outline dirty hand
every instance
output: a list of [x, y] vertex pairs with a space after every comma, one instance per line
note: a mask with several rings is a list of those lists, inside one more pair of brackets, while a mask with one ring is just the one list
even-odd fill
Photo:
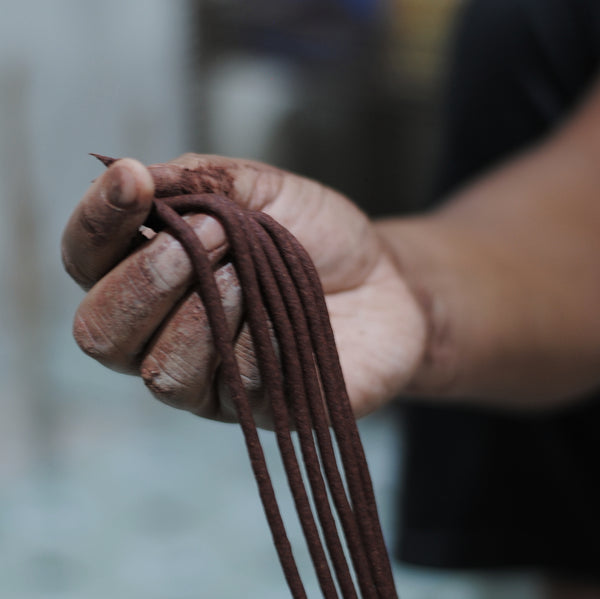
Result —
[[[292, 232], [310, 254], [321, 279], [353, 411], [358, 418], [374, 410], [397, 394], [411, 379], [423, 356], [426, 324], [422, 312], [402, 278], [388, 251], [367, 217], [342, 195], [313, 181], [255, 162], [211, 156], [185, 155], [174, 161], [148, 168], [133, 159], [119, 160], [96, 180], [72, 214], [62, 238], [62, 257], [67, 272], [88, 292], [74, 318], [74, 336], [81, 349], [105, 365], [119, 371], [141, 375], [154, 395], [166, 403], [209, 418], [231, 421], [236, 418], [223, 381], [201, 301], [192, 288], [192, 267], [183, 248], [165, 231], [141, 243], [138, 230], [148, 215], [154, 195], [155, 180], [178, 182], [186, 171], [186, 193], [218, 192], [226, 195], [244, 207], [265, 211]], [[269, 427], [270, 410], [261, 388], [248, 330], [242, 321], [240, 289], [233, 267], [226, 261], [226, 240], [222, 229], [212, 218], [202, 215], [186, 216], [215, 263], [219, 261], [216, 277], [235, 342], [235, 350], [259, 426]]]

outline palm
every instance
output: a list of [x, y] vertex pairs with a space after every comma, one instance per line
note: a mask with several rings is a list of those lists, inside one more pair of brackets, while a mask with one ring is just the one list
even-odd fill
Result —
[[[316, 265], [326, 296], [326, 300], [350, 399], [356, 416], [361, 417], [381, 406], [408, 383], [419, 363], [424, 347], [424, 326], [421, 311], [371, 224], [365, 215], [338, 193], [309, 180], [295, 177], [263, 208], [290, 229], [305, 247]], [[304, 218], [292, 218], [296, 211], [299, 204], [305, 212]]]

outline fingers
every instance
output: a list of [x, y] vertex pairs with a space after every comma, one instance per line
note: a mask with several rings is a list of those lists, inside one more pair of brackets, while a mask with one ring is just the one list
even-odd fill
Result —
[[[185, 299], [151, 344], [141, 365], [141, 374], [148, 387], [156, 398], [170, 406], [187, 410], [199, 416], [227, 422], [237, 422], [237, 411], [230, 394], [229, 384], [220, 368], [218, 355], [210, 337], [210, 329], [206, 313], [198, 295], [194, 292]], [[263, 386], [251, 336], [247, 322], [240, 327], [242, 315], [241, 291], [237, 277], [231, 263], [217, 271], [215, 275], [226, 317], [234, 344], [234, 352], [243, 385], [249, 399], [257, 426], [272, 431], [273, 423], [271, 408]]]
[[[155, 397], [171, 406], [188, 410], [202, 416], [213, 418], [220, 418], [220, 408], [213, 384], [214, 373], [218, 363], [218, 357], [212, 339], [208, 319], [203, 305], [197, 293], [191, 292], [168, 319], [149, 347], [140, 368], [143, 379]], [[232, 265], [228, 264], [217, 271], [215, 275], [226, 317], [233, 341], [241, 318], [241, 290]]]
[[153, 181], [147, 169], [140, 163], [131, 159], [123, 159], [114, 164], [95, 181], [74, 211], [65, 229], [62, 240], [62, 256], [64, 265], [68, 273], [84, 288], [89, 288], [107, 272], [128, 252], [140, 226], [146, 218], [151, 207], [154, 191]]
[[[107, 366], [123, 372], [140, 373], [153, 393], [164, 402], [208, 417], [229, 420], [236, 418], [235, 410], [223, 387], [204, 309], [197, 295], [189, 291], [192, 278], [192, 268], [186, 252], [169, 234], [162, 232], [130, 254], [140, 225], [146, 221], [154, 197], [199, 193], [222, 193], [246, 208], [268, 212], [297, 236], [312, 256], [321, 274], [335, 273], [335, 290], [344, 289], [348, 278], [323, 247], [333, 245], [337, 253], [346, 257], [351, 253], [345, 238], [324, 245], [323, 238], [331, 234], [331, 223], [337, 223], [336, 231], [352, 230], [351, 241], [356, 242], [355, 228], [364, 231], [364, 223], [354, 216], [343, 218], [349, 211], [338, 195], [313, 182], [258, 162], [188, 154], [168, 163], [146, 167], [131, 159], [118, 160], [94, 183], [71, 217], [63, 237], [63, 259], [66, 269], [80, 285], [91, 289], [75, 315], [74, 336], [83, 350]], [[235, 341], [236, 355], [259, 425], [268, 427], [271, 421], [270, 407], [265, 402], [250, 336], [244, 326]], [[222, 229], [212, 218], [191, 214], [186, 218], [215, 260], [224, 255], [226, 243]], [[219, 269], [218, 276], [223, 301], [230, 304], [227, 317], [233, 335], [238, 328], [241, 301], [238, 281], [227, 269]], [[344, 226], [346, 219], [356, 226]]]
[[[151, 345], [141, 365], [142, 377], [155, 397], [170, 406], [187, 410], [199, 416], [226, 422], [238, 421], [237, 411], [230, 394], [229, 385], [221, 369], [215, 347], [210, 341], [209, 325], [204, 308], [197, 295], [193, 293], [188, 296]], [[272, 411], [263, 386], [248, 325], [244, 323], [240, 329], [239, 324], [242, 316], [241, 301], [241, 290], [233, 269], [230, 264], [216, 272], [216, 277], [230, 330], [234, 339], [236, 330], [241, 329], [234, 342], [234, 351], [243, 385], [248, 397], [257, 426], [269, 430], [273, 429]]]
[[[147, 244], [126, 258], [92, 288], [82, 302], [75, 317], [73, 334], [77, 342], [86, 353], [112, 369], [124, 372], [137, 373], [145, 347], [170, 313], [186, 294], [192, 280], [192, 268], [188, 256], [180, 244], [166, 232], [161, 232]], [[202, 215], [194, 215], [186, 218], [209, 252], [214, 263], [225, 254], [226, 247], [224, 233], [220, 225], [212, 218]]]

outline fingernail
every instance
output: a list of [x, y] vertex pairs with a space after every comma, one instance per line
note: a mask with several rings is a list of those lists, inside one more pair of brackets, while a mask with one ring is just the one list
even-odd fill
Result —
[[113, 206], [119, 209], [128, 209], [135, 205], [138, 198], [136, 179], [128, 169], [116, 164], [107, 171], [105, 175], [108, 179], [104, 184], [107, 185], [107, 201]]
[[223, 226], [215, 218], [208, 216], [204, 216], [199, 226], [200, 227], [194, 227], [198, 236], [201, 240], [206, 250], [211, 251], [223, 246], [226, 242], [226, 235]]

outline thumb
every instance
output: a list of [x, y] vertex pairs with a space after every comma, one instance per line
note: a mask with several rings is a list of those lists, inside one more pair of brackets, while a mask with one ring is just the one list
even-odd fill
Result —
[[116, 264], [129, 250], [139, 227], [146, 219], [151, 207], [154, 189], [153, 183], [146, 168], [136, 160], [126, 158], [116, 162], [94, 182], [73, 212], [66, 226], [62, 239], [62, 257], [65, 268], [75, 281], [85, 288], [89, 288]]

